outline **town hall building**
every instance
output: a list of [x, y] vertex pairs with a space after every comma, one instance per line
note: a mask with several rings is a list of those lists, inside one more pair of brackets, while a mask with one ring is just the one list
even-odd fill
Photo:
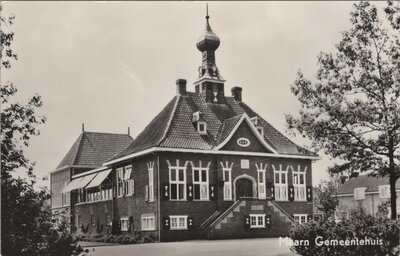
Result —
[[[318, 159], [317, 155], [295, 144], [272, 126], [247, 104], [240, 87], [232, 87], [229, 94], [216, 62], [215, 53], [220, 44], [220, 39], [211, 28], [207, 14], [205, 29], [196, 45], [202, 56], [198, 79], [194, 83], [194, 91], [189, 91], [185, 79], [176, 80], [176, 93], [169, 102], [134, 140], [128, 136], [117, 135], [112, 138], [118, 141], [109, 143], [112, 147], [99, 145], [104, 148], [82, 147], [75, 153], [93, 155], [93, 151], [109, 156], [100, 166], [75, 173], [68, 171], [65, 186], [52, 191], [54, 199], [66, 193], [70, 199], [71, 224], [76, 232], [107, 233], [117, 230], [123, 233], [138, 231], [154, 237], [156, 241], [175, 241], [193, 239], [220, 239], [285, 236], [295, 221], [303, 223], [312, 218], [313, 211], [312, 196], [312, 162]], [[109, 147], [114, 151], [112, 156], [106, 152]], [[105, 136], [103, 140], [109, 140], [112, 136]]]

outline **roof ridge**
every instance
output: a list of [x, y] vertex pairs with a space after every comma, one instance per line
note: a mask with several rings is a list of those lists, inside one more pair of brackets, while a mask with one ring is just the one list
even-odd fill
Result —
[[160, 139], [156, 144], [158, 147], [161, 144], [166, 137], [169, 130], [171, 126], [173, 118], [174, 118], [176, 111], [178, 105], [181, 97], [179, 96], [181, 95], [177, 95], [174, 106], [171, 112], [171, 114], [166, 127], [163, 135]]
[[95, 132], [85, 131], [81, 133], [92, 134], [100, 134], [115, 135], [125, 135], [131, 137], [129, 134], [123, 133], [119, 133], [103, 132]]
[[73, 160], [72, 162], [74, 166], [76, 163], [78, 154], [80, 151], [83, 143], [81, 142], [83, 142], [83, 138], [85, 133], [83, 132], [82, 132], [79, 137], [79, 140], [78, 145], [75, 152], [74, 151]]

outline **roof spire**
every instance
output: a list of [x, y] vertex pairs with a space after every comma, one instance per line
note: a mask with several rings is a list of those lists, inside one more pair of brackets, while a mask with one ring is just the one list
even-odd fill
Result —
[[206, 17], [207, 21], [209, 18], [208, 7], [208, 3], [206, 3]]

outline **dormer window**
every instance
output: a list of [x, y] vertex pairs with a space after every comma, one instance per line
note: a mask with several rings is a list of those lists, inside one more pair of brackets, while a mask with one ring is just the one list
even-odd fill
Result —
[[263, 127], [260, 126], [256, 127], [256, 128], [258, 132], [261, 136], [262, 138], [264, 135], [264, 131]]
[[256, 116], [254, 117], [253, 117], [250, 119], [256, 127], [258, 124], [258, 117]]
[[203, 135], [206, 134], [207, 134], [207, 126], [206, 122], [198, 122], [197, 125], [197, 129], [198, 133]]

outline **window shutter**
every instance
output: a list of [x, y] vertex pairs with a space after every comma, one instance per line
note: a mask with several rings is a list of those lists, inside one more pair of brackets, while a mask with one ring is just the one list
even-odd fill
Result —
[[163, 183], [162, 190], [162, 196], [164, 200], [169, 200], [169, 184], [167, 183]]
[[133, 226], [134, 228], [133, 223], [134, 225], [133, 220], [133, 216], [130, 216], [129, 218], [128, 227], [128, 231], [133, 231]]
[[193, 199], [193, 185], [192, 183], [188, 183], [187, 186], [187, 199], [188, 201], [192, 201]]
[[188, 220], [187, 226], [188, 224], [188, 229], [194, 229], [194, 218], [192, 217], [188, 217], [187, 222]]
[[145, 185], [145, 201], [148, 202], [149, 200], [149, 186], [147, 185]]
[[312, 186], [307, 186], [307, 201], [310, 202], [312, 201]]
[[244, 224], [246, 229], [249, 229], [250, 227], [250, 216], [249, 215], [245, 215], [244, 218]]
[[216, 186], [214, 185], [210, 185], [209, 188], [209, 196], [210, 200], [216, 200]]
[[164, 218], [163, 221], [163, 225], [165, 230], [170, 230], [170, 219], [168, 218]]
[[294, 201], [294, 189], [293, 185], [289, 185], [288, 188], [288, 193], [289, 201]]
[[266, 227], [270, 227], [271, 225], [271, 215], [270, 214], [266, 214], [265, 219], [265, 225]]

